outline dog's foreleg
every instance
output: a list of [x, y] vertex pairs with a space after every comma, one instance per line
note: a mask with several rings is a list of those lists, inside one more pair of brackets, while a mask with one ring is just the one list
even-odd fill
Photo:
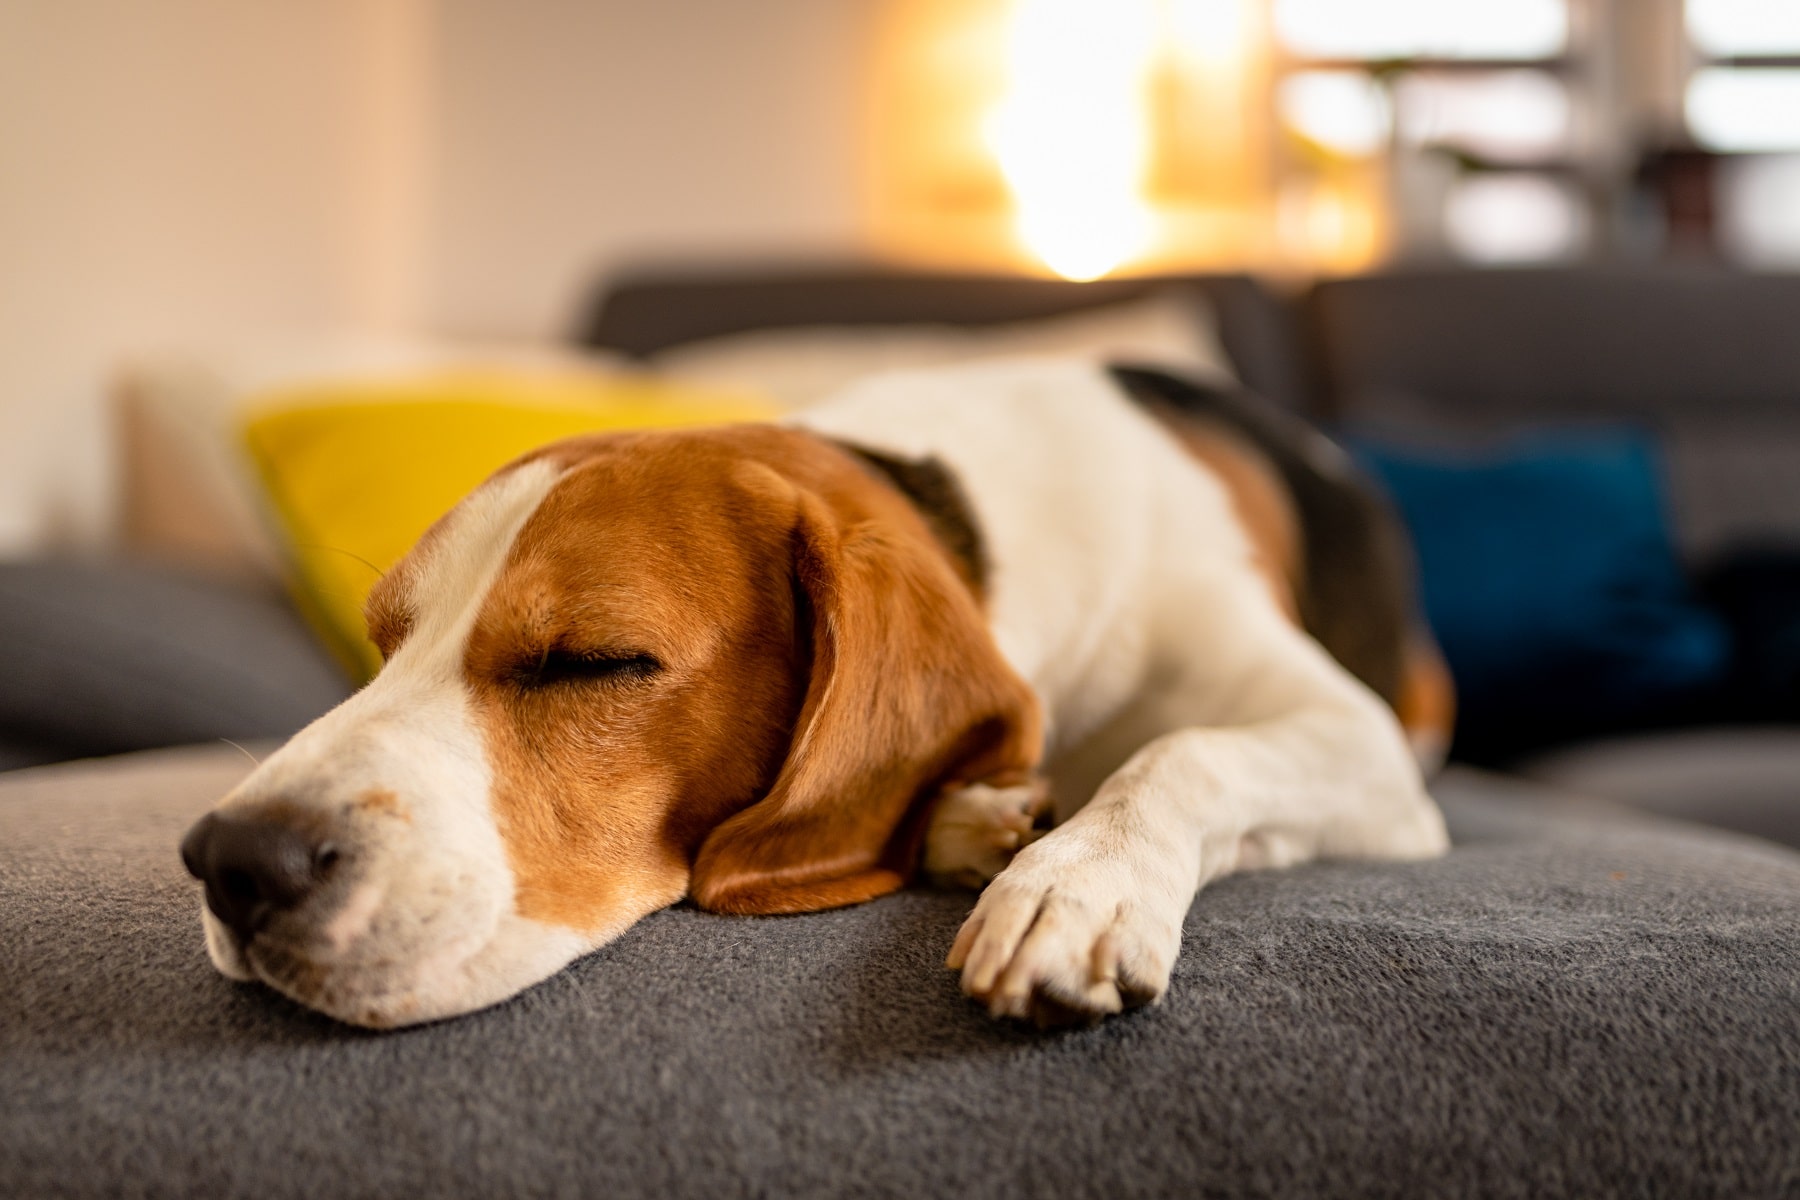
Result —
[[[962, 971], [963, 989], [1001, 1016], [1032, 1017], [1045, 1024], [1084, 1020], [1160, 998], [1168, 984], [1186, 914], [1199, 887], [1238, 868], [1290, 865], [1316, 857], [1422, 858], [1441, 853], [1447, 843], [1443, 824], [1391, 712], [1309, 645], [1301, 654], [1284, 654], [1239, 686], [1254, 706], [1243, 724], [1179, 728], [1147, 743], [1103, 784], [1089, 803], [1064, 824], [1022, 850], [986, 890], [956, 939], [948, 965]], [[1193, 708], [1215, 707], [1219, 679], [1210, 677], [1184, 689]]]

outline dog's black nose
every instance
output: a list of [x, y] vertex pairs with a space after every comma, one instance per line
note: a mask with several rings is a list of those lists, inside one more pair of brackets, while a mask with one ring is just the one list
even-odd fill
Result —
[[181, 856], [188, 871], [205, 884], [206, 903], [213, 913], [246, 940], [258, 931], [275, 913], [295, 907], [320, 883], [338, 859], [335, 848], [280, 821], [264, 817], [213, 812], [199, 820], [181, 841]]

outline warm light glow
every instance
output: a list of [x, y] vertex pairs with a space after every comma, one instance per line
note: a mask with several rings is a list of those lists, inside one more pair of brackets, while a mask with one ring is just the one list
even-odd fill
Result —
[[1302, 269], [1330, 273], [1349, 273], [1366, 269], [1381, 256], [1383, 236], [1377, 198], [1366, 185], [1368, 181], [1352, 177], [1336, 181], [1317, 179], [1291, 181], [1279, 195], [1276, 214], [1280, 238], [1294, 264]]
[[1277, 0], [1274, 15], [1279, 40], [1292, 52], [1305, 57], [1377, 60], [1419, 57], [1474, 59], [1531, 59], [1553, 57], [1565, 50], [1570, 24], [1566, 0], [1510, 0], [1503, 4], [1476, 4], [1458, 0]]
[[1230, 270], [1273, 261], [1280, 253], [1272, 217], [1271, 86], [1265, 0], [886, 0], [872, 92], [871, 226], [885, 254], [940, 266], [1014, 270], [1029, 265], [1072, 279], [1090, 279], [1118, 271]]
[[1143, 252], [1150, 243], [1154, 220], [1142, 193], [1149, 155], [1146, 80], [1156, 45], [1158, 10], [1153, 0], [1015, 0], [1008, 33], [1006, 95], [986, 124], [987, 138], [1015, 200], [1019, 238], [1047, 267], [1067, 279], [1084, 280], [1104, 276]]
[[1695, 73], [1688, 86], [1685, 105], [1688, 124], [1695, 139], [1709, 149], [1730, 152], [1785, 151], [1800, 149], [1800, 70], [1764, 68], [1745, 69], [1709, 68]]
[[1702, 51], [1715, 56], [1779, 55], [1800, 52], [1800, 4], [1787, 0], [1687, 0], [1686, 15], [1689, 34]]
[[1167, 34], [1180, 53], [1197, 65], [1212, 69], [1235, 67], [1245, 52], [1246, 43], [1251, 34], [1251, 4], [1257, 0], [1166, 0]]

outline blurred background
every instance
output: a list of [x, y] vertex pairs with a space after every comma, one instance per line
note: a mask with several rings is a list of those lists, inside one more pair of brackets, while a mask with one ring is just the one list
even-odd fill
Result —
[[[1795, 828], [1790, 782], [1800, 778], [1800, 76], [1800, 0], [80, 0], [0, 0], [0, 768], [209, 738], [286, 734], [340, 698], [376, 666], [357, 611], [371, 579], [488, 470], [524, 448], [579, 429], [770, 415], [871, 369], [1006, 353], [1127, 355], [1257, 391], [1345, 435], [1391, 491], [1421, 551], [1426, 609], [1464, 698], [1456, 752], [1487, 764], [1626, 733], [1651, 735], [1582, 775], [1673, 787], [1672, 812], [1738, 768], [1744, 828]], [[1695, 751], [1667, 731], [1775, 726]]]
[[1067, 275], [1242, 269], [1293, 279], [1433, 261], [1487, 265], [1686, 256], [1774, 268], [1800, 261], [1800, 4], [1790, 0], [911, 0], [269, 0], [8, 0], [0, 6], [0, 555], [108, 544], [121, 520], [108, 382], [130, 356], [171, 347], [211, 348], [301, 329], [550, 340], [568, 332], [584, 290], [610, 270], [638, 262], [868, 258], [922, 266]]

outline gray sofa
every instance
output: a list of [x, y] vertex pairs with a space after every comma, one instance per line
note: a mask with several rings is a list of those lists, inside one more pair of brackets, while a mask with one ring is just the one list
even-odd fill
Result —
[[[0, 773], [0, 1195], [1051, 1195], [1781, 1196], [1800, 1194], [1800, 859], [1800, 840], [1800, 739], [1793, 725], [1653, 729], [1535, 752], [1507, 777], [1455, 767], [1436, 782], [1456, 846], [1445, 860], [1412, 866], [1324, 864], [1228, 879], [1196, 901], [1168, 1001], [1092, 1030], [1048, 1036], [993, 1024], [961, 998], [940, 961], [969, 898], [921, 889], [843, 912], [751, 921], [671, 909], [515, 1000], [474, 1017], [386, 1036], [349, 1030], [211, 972], [198, 937], [198, 894], [173, 852], [181, 828], [249, 768], [236, 750], [218, 745]], [[1688, 273], [1527, 272], [1344, 280], [1286, 299], [1242, 278], [1199, 278], [1246, 383], [1299, 408], [1474, 425], [1548, 413], [1649, 415], [1678, 442], [1682, 545], [1697, 564], [1738, 536], [1785, 536], [1800, 513], [1800, 443], [1792, 440], [1800, 350], [1781, 317], [1800, 310], [1800, 282]], [[0, 569], [0, 661], [21, 662], [30, 688], [0, 689], [0, 733], [19, 761], [222, 736], [280, 735], [345, 690], [278, 600], [135, 568], [24, 564]], [[609, 285], [581, 322], [583, 340], [633, 353], [756, 325], [929, 320], [1005, 321], [1129, 297], [1168, 281], [1074, 285], [820, 272], [794, 276], [652, 277]]]
[[172, 850], [183, 827], [249, 768], [233, 749], [212, 746], [0, 776], [0, 1075], [0, 1192], [10, 1196], [571, 1196], [639, 1197], [1638, 1196], [1791, 1197], [1800, 1179], [1800, 855], [1753, 839], [1593, 807], [1501, 778], [1456, 770], [1438, 782], [1457, 848], [1442, 861], [1404, 866], [1329, 864], [1228, 878], [1198, 899], [1166, 1002], [1085, 1031], [1048, 1036], [995, 1024], [962, 997], [941, 961], [970, 898], [920, 889], [855, 908], [790, 918], [724, 918], [678, 906], [507, 1004], [466, 1018], [387, 1035], [350, 1029], [212, 972], [197, 935], [198, 894]]

